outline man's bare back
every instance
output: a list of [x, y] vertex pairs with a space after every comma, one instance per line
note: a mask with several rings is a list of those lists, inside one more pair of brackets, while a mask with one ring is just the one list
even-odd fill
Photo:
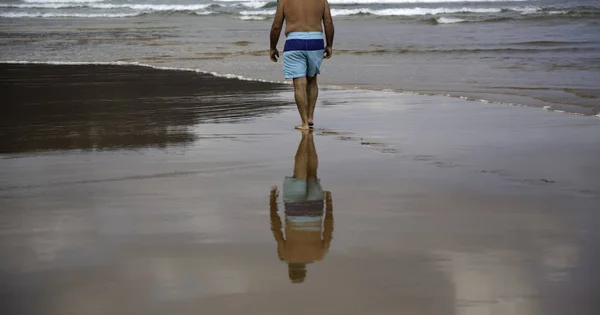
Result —
[[286, 21], [286, 28], [285, 33], [287, 36], [290, 32], [311, 31], [315, 31], [322, 32], [322, 24], [326, 0], [279, 0], [284, 1], [283, 6], [283, 11]]
[[285, 32], [286, 36], [292, 32], [311, 32], [309, 31], [323, 32], [323, 24], [325, 28], [326, 45], [325, 52], [326, 58], [330, 58], [332, 53], [334, 30], [333, 21], [330, 10], [329, 4], [327, 0], [279, 0], [272, 27], [270, 37], [270, 57], [272, 61], [277, 61], [279, 54], [276, 47], [284, 21], [286, 22], [286, 28]]

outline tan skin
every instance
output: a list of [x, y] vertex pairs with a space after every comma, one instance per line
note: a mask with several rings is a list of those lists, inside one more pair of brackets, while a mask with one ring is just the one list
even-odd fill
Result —
[[[270, 59], [276, 63], [279, 57], [279, 52], [276, 47], [280, 36], [284, 21], [286, 21], [286, 27], [285, 32], [286, 36], [291, 32], [309, 32], [313, 31], [320, 32], [325, 32], [326, 45], [324, 51], [324, 58], [329, 59], [332, 55], [332, 51], [334, 35], [334, 27], [329, 5], [328, 0], [280, 0], [278, 4], [271, 30], [270, 37]], [[295, 100], [303, 123], [295, 128], [305, 130], [309, 129], [309, 125], [312, 125], [316, 100], [318, 96], [317, 75], [310, 77], [294, 78]]]

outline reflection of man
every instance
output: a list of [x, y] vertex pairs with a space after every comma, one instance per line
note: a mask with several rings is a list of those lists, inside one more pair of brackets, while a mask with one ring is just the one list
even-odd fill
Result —
[[[321, 260], [328, 251], [332, 237], [333, 227], [331, 192], [323, 192], [317, 175], [318, 159], [314, 144], [312, 132], [303, 132], [295, 159], [294, 177], [286, 177], [283, 186], [283, 197], [285, 209], [285, 239], [281, 229], [281, 220], [278, 214], [277, 199], [277, 186], [271, 190], [270, 199], [271, 229], [278, 244], [278, 254], [280, 259], [287, 262], [290, 280], [295, 283], [303, 282], [306, 276], [306, 264]], [[322, 223], [324, 200], [326, 205], [325, 217]]]

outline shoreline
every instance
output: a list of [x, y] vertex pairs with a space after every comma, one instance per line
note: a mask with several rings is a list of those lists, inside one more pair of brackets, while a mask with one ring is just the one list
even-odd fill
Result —
[[[523, 95], [499, 94], [471, 92], [464, 92], [467, 96], [460, 95], [449, 92], [441, 91], [437, 93], [384, 88], [374, 88], [370, 89], [366, 87], [354, 86], [350, 86], [346, 87], [345, 84], [335, 84], [321, 83], [320, 87], [325, 89], [336, 90], [358, 90], [380, 92], [388, 92], [409, 95], [431, 96], [438, 97], [447, 97], [455, 99], [461, 99], [466, 101], [487, 104], [494, 104], [506, 106], [517, 107], [539, 108], [545, 111], [578, 116], [587, 116], [600, 118], [600, 112], [597, 113], [591, 108], [579, 105], [562, 104], [558, 104]], [[246, 77], [241, 75], [225, 73], [226, 74], [194, 68], [161, 66], [135, 61], [34, 61], [0, 60], [0, 64], [41, 65], [54, 65], [58, 66], [81, 65], [105, 65], [142, 67], [165, 71], [177, 71], [190, 72], [209, 75], [219, 78], [239, 80], [242, 81], [267, 83], [278, 85], [291, 85], [291, 80], [275, 81]], [[476, 94], [495, 95], [499, 95], [508, 97], [527, 98], [541, 103], [539, 106], [496, 100], [490, 100], [471, 96]], [[573, 111], [567, 110], [559, 106], [565, 106], [573, 109]], [[584, 111], [593, 113], [585, 115]]]

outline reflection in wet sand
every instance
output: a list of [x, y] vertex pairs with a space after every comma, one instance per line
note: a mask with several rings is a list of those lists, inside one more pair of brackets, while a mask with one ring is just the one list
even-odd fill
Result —
[[[333, 220], [331, 192], [323, 191], [317, 174], [318, 160], [312, 132], [302, 132], [302, 138], [295, 157], [294, 172], [292, 177], [285, 177], [283, 187], [283, 198], [285, 210], [285, 237], [282, 232], [281, 221], [278, 211], [277, 200], [278, 195], [276, 186], [271, 190], [270, 199], [270, 209], [271, 227], [274, 237], [277, 242], [277, 251], [280, 259], [288, 264], [288, 272], [290, 280], [294, 283], [304, 282], [306, 275], [306, 265], [323, 259], [329, 249], [332, 238], [333, 228]], [[326, 205], [325, 216], [323, 221], [323, 201]]]
[[[278, 110], [282, 103], [265, 98], [265, 94], [276, 92], [279, 85], [256, 82], [246, 82], [240, 85], [237, 81], [187, 71], [167, 71], [135, 66], [83, 65], [57, 66], [52, 65], [0, 64], [0, 93], [4, 99], [2, 107], [6, 114], [0, 116], [0, 153], [12, 153], [79, 149], [84, 150], [112, 150], [122, 148], [162, 148], [173, 145], [188, 145], [198, 138], [189, 128], [201, 122], [235, 122]], [[258, 94], [261, 99], [260, 103], [255, 100]]]

